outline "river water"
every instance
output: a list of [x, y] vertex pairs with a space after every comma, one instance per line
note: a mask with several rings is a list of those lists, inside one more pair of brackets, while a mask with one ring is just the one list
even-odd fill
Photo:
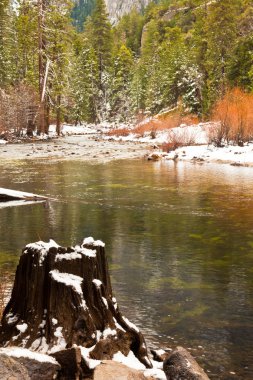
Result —
[[0, 186], [49, 196], [54, 199], [47, 204], [37, 204], [15, 207], [0, 208], [0, 270], [13, 273], [22, 248], [30, 242], [52, 238], [64, 246], [81, 242], [83, 237], [92, 236], [105, 242], [114, 292], [123, 313], [142, 330], [150, 347], [172, 348], [178, 345], [188, 348], [213, 379], [253, 379], [253, 169], [211, 164], [169, 163], [138, 161], [116, 161], [104, 164], [91, 165], [81, 162], [57, 162], [46, 160], [41, 162], [15, 161], [0, 163]]

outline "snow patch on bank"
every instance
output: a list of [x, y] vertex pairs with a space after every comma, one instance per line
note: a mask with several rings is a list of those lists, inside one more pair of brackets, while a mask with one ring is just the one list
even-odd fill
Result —
[[123, 364], [131, 368], [138, 370], [145, 370], [146, 368], [135, 356], [133, 352], [131, 350], [127, 356], [123, 355], [119, 350], [115, 355], [114, 353], [113, 360], [115, 361]]
[[56, 364], [57, 365], [58, 364], [56, 360], [52, 357], [47, 355], [34, 352], [24, 348], [15, 347], [12, 347], [8, 348], [0, 348], [0, 354], [4, 354], [11, 357], [15, 358], [27, 358], [35, 360], [41, 362]]
[[181, 147], [173, 151], [166, 154], [158, 151], [152, 153], [156, 155], [156, 153], [166, 160], [196, 161], [203, 162], [213, 162], [228, 163], [237, 166], [249, 166], [253, 165], [253, 144], [248, 144], [243, 147], [235, 146], [228, 146], [220, 148], [216, 147], [212, 145], [194, 146]]
[[[103, 136], [103, 139], [107, 140], [135, 142], [150, 144], [153, 148], [158, 148], [150, 154], [149, 158], [158, 159], [192, 161], [198, 161], [213, 162], [228, 163], [237, 166], [253, 166], [253, 142], [242, 147], [231, 145], [229, 145], [219, 148], [209, 144], [209, 130], [214, 127], [215, 123], [210, 122], [187, 126], [188, 125], [183, 124], [178, 127], [169, 129], [165, 129], [161, 131], [158, 130], [153, 133], [150, 131], [145, 132], [142, 136], [135, 133], [131, 133], [127, 136], [118, 136], [116, 131], [115, 135]], [[178, 143], [183, 146], [169, 152], [169, 153], [163, 151], [159, 147], [167, 144], [172, 146]]]

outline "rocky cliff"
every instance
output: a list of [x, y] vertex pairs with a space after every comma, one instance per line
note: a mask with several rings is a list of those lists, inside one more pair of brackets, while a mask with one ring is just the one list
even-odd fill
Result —
[[110, 18], [110, 19], [113, 24], [117, 22], [123, 15], [128, 13], [132, 10], [131, 9], [135, 7], [139, 10], [140, 10], [148, 5], [148, 3], [152, 0], [105, 0]]

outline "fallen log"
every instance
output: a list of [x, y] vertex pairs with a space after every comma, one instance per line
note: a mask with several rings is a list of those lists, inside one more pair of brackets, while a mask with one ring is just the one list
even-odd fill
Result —
[[48, 243], [40, 242], [29, 244], [23, 250], [17, 270], [11, 298], [4, 311], [0, 328], [0, 346], [5, 347], [17, 346], [27, 348], [33, 351], [49, 354], [71, 347], [80, 347], [85, 366], [89, 369], [93, 369], [103, 360], [112, 360], [114, 355], [119, 352], [126, 356], [132, 351], [137, 358], [148, 368], [153, 367], [148, 357], [146, 344], [143, 336], [137, 327], [121, 314], [116, 300], [113, 296], [104, 247], [104, 243], [87, 237], [80, 246], [65, 248], [59, 246], [52, 240]]
[[1, 188], [0, 189], [0, 202], [15, 201], [19, 200], [28, 201], [40, 201], [49, 199], [47, 197], [31, 193], [23, 192], [9, 189]]

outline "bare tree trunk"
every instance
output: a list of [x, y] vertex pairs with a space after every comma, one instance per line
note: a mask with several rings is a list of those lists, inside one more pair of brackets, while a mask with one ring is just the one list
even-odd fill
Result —
[[45, 63], [45, 59], [44, 55], [45, 51], [44, 20], [45, 6], [45, 0], [38, 0], [38, 33], [39, 63], [39, 97], [40, 99], [39, 110], [38, 127], [37, 134], [45, 133], [45, 128], [46, 122], [45, 117], [46, 111], [44, 94], [43, 93], [44, 89]]
[[56, 132], [59, 137], [61, 130], [61, 95], [59, 95], [61, 94], [57, 95], [57, 104], [56, 121]]
[[46, 96], [45, 107], [46, 111], [45, 120], [45, 132], [47, 135], [49, 131], [50, 119], [50, 104], [48, 100], [48, 96]]

